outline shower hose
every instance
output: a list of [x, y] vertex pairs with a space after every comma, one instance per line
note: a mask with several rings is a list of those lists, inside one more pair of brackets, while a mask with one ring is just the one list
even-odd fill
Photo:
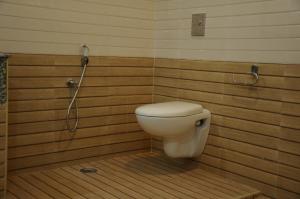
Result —
[[[69, 81], [70, 85], [71, 83], [72, 85], [75, 90], [75, 92], [73, 92], [73, 94], [72, 98], [68, 107], [67, 114], [66, 118], [67, 128], [69, 131], [70, 132], [74, 132], [78, 129], [77, 128], [79, 120], [79, 116], [77, 99], [81, 86], [86, 70], [87, 66], [87, 59], [86, 57], [84, 61], [83, 59], [82, 66], [83, 66], [81, 75], [78, 84], [73, 80], [71, 80], [72, 82]], [[74, 125], [71, 125], [71, 113], [74, 106], [75, 112], [75, 121]]]

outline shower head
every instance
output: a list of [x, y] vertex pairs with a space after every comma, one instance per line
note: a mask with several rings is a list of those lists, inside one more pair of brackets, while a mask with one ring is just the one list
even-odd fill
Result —
[[88, 60], [89, 49], [87, 45], [85, 44], [83, 45], [82, 46], [82, 52], [81, 65], [82, 67], [88, 64], [89, 58]]
[[89, 47], [85, 44], [83, 44], [82, 47], [82, 54], [84, 57], [88, 57], [89, 51]]

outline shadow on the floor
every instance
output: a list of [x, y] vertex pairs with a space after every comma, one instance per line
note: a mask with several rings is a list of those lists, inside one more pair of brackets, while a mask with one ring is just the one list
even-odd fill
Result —
[[193, 170], [199, 168], [199, 164], [194, 161], [190, 159], [186, 159], [182, 158], [178, 159], [172, 159], [162, 154], [156, 154], [152, 156], [140, 156], [130, 160], [125, 164], [124, 165], [125, 168], [133, 172], [138, 173], [144, 173], [154, 175], [160, 175], [177, 174], [182, 173]]

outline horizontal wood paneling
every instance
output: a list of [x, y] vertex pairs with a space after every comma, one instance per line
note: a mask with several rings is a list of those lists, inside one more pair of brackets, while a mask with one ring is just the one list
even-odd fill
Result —
[[[241, 1], [229, 0], [220, 1], [220, 0], [207, 1], [203, 0], [179, 1], [174, 0], [157, 0], [155, 3], [155, 51], [156, 57], [163, 58], [192, 59], [215, 60], [250, 62], [275, 63], [300, 63], [299, 43], [300, 31], [300, 19], [299, 15], [300, 5], [298, 0], [245, 0]], [[192, 15], [198, 13], [206, 13], [206, 28], [204, 37], [191, 36], [191, 19]]]
[[134, 123], [116, 124], [102, 126], [92, 127], [78, 129], [77, 133], [75, 135], [71, 136], [67, 130], [50, 132], [37, 133], [31, 134], [19, 135], [11, 136], [9, 140], [9, 144], [11, 147], [18, 146], [24, 146], [43, 143], [51, 143], [57, 141], [61, 141], [84, 138], [95, 137], [102, 135], [108, 135], [124, 133], [128, 132], [134, 132], [141, 131], [141, 129], [137, 123], [133, 122]]
[[[117, 96], [87, 97], [82, 97], [79, 104], [78, 105], [79, 107], [86, 108], [100, 106], [126, 105], [134, 104], [135, 103], [140, 104], [148, 102], [151, 97], [149, 91], [148, 95], [145, 91], [145, 94], [139, 94], [124, 96]], [[41, 111], [57, 109], [64, 109], [65, 107], [69, 102], [67, 99], [62, 98], [62, 99], [44, 99], [30, 100], [26, 100], [15, 102], [11, 102], [9, 108], [12, 113], [15, 112], [25, 111], [28, 112], [37, 111]], [[124, 86], [123, 92], [124, 92], [126, 88]], [[46, 100], [47, 100], [47, 104], [45, 104]]]
[[[78, 93], [78, 97], [86, 98], [93, 97], [102, 97], [132, 95], [145, 95], [149, 94], [151, 95], [152, 90], [152, 86], [121, 86], [117, 87], [82, 87], [82, 92]], [[66, 98], [68, 95], [68, 89], [66, 88], [46, 88], [44, 89], [16, 89], [10, 90], [10, 99], [13, 100], [21, 100], [25, 101], [32, 100], [38, 100], [43, 99], [41, 100], [52, 99], [59, 99]]]
[[[38, 111], [30, 112], [14, 113], [10, 114], [9, 121], [10, 124], [26, 123], [35, 122], [47, 121], [64, 120], [65, 118], [65, 110], [48, 110], [46, 111]], [[139, 105], [125, 105], [121, 106], [111, 106], [99, 107], [85, 108], [81, 108], [79, 113], [81, 118], [85, 118], [109, 115], [124, 114], [129, 113], [133, 113], [134, 111]]]
[[[300, 108], [299, 82], [300, 78], [300, 65], [292, 65], [260, 64], [261, 77], [258, 84], [252, 87], [235, 85], [232, 80], [232, 72], [236, 73], [239, 80], [247, 79], [249, 69], [252, 63], [183, 60], [167, 59], [155, 59], [154, 102], [181, 100], [199, 103], [212, 112], [212, 122], [209, 136], [205, 150], [199, 160], [206, 168], [256, 187], [269, 196], [276, 198], [300, 198], [300, 150], [300, 125], [300, 116], [297, 110]], [[153, 138], [153, 144], [154, 148], [161, 148], [160, 138]]]
[[147, 139], [142, 141], [143, 140], [136, 141], [105, 145], [101, 146], [91, 147], [68, 151], [63, 151], [59, 153], [51, 153], [34, 156], [31, 156], [15, 159], [10, 160], [8, 166], [11, 171], [17, 171], [15, 172], [22, 171], [26, 168], [30, 170], [38, 168], [37, 166], [42, 168], [44, 167], [48, 167], [52, 165], [57, 165], [75, 161], [81, 161], [81, 162], [86, 160], [86, 154], [89, 154], [89, 158], [96, 158], [102, 156], [124, 152], [148, 149], [150, 144], [149, 139]]
[[137, 124], [134, 112], [135, 108], [143, 104], [152, 102], [153, 68], [153, 59], [149, 58], [103, 57], [91, 57], [79, 96], [78, 104], [80, 121], [77, 132], [71, 133], [66, 130], [66, 113], [69, 102], [69, 91], [66, 85], [66, 81], [71, 78], [78, 79], [80, 74], [80, 56], [40, 55], [13, 54], [10, 59], [9, 78], [9, 142], [8, 162], [10, 171], [63, 162], [92, 157], [111, 153], [137, 149], [147, 149], [150, 143], [148, 135], [143, 132]]
[[[61, 131], [65, 129], [66, 127], [65, 120], [57, 120], [53, 121], [50, 121], [34, 122], [34, 126], [32, 123], [26, 123], [16, 124], [10, 125], [10, 135], [30, 134], [37, 133], [53, 131]], [[127, 123], [136, 122], [136, 119], [134, 114], [118, 114], [120, 115], [115, 115], [85, 118], [81, 118], [79, 123], [78, 126], [80, 128], [93, 127], [98, 126], [115, 124], [122, 123]]]
[[33, 156], [48, 153], [54, 153], [62, 151], [78, 149], [79, 148], [86, 148], [111, 144], [118, 143], [134, 141], [141, 140], [146, 140], [149, 136], [141, 131], [137, 132], [129, 132], [131, 133], [125, 132], [115, 133], [115, 135], [103, 135], [92, 137], [79, 139], [75, 139], [67, 141], [63, 141], [47, 143], [25, 146], [11, 147], [8, 152], [8, 158], [14, 159], [22, 157]]
[[51, 2], [38, 2], [34, 0], [27, 1], [13, 0], [1, 1], [0, 18], [1, 29], [0, 38], [0, 50], [6, 52], [17, 53], [61, 54], [65, 55], [69, 54], [78, 55], [80, 52], [80, 45], [84, 43], [90, 46], [92, 55], [116, 56], [153, 57], [153, 2], [148, 0], [136, 1], [137, 0], [108, 2], [102, 1], [89, 1], [55, 0]]

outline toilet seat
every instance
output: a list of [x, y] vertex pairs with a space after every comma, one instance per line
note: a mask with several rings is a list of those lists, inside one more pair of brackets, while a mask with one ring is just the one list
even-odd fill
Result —
[[198, 104], [194, 104], [186, 102], [176, 101], [172, 101], [174, 102], [169, 102], [154, 104], [145, 105], [136, 109], [135, 113], [138, 115], [142, 116], [153, 117], [165, 118], [180, 117], [184, 117], [198, 114], [203, 112], [203, 108], [202, 106]]

